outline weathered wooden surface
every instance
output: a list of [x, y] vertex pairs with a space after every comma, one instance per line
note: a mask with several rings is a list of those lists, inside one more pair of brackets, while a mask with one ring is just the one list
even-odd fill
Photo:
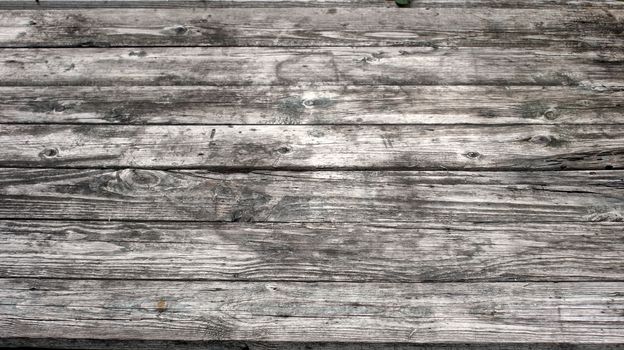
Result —
[[410, 8], [396, 9], [393, 1], [371, 0], [150, 0], [136, 1], [0, 0], [0, 347], [147, 349], [512, 350], [624, 349], [624, 79], [623, 2], [576, 0], [414, 0]]
[[580, 86], [587, 89], [622, 88], [624, 79], [624, 52], [579, 51], [515, 48], [364, 47], [283, 48], [269, 47], [211, 47], [160, 48], [97, 48], [69, 49], [0, 49], [0, 86], [98, 85], [103, 86], [142, 85], [283, 85], [309, 84], [404, 85], [495, 85]]
[[580, 172], [403, 172], [256, 172], [245, 174], [225, 174], [202, 171], [125, 169], [121, 170], [0, 169], [0, 217], [22, 219], [48, 218], [61, 219], [220, 221], [281, 222], [392, 222], [428, 221], [441, 223], [488, 222], [552, 222], [621, 221], [624, 216], [624, 184], [622, 171]]
[[315, 342], [273, 341], [216, 341], [212, 340], [198, 341], [152, 340], [136, 340], [84, 339], [58, 340], [46, 338], [46, 339], [5, 338], [2, 343], [8, 347], [22, 348], [27, 346], [32, 347], [51, 349], [71, 349], [82, 350], [86, 348], [93, 350], [143, 350], [164, 349], [191, 350], [239, 350], [243, 349], [256, 350], [310, 350], [314, 349], [323, 350], [571, 350], [620, 350], [624, 348], [622, 344], [595, 343], [591, 344], [551, 343], [474, 343], [405, 343], [388, 342], [380, 343]]
[[495, 126], [441, 125], [430, 126], [414, 125], [271, 126], [219, 126], [147, 126], [45, 125], [3, 125], [0, 130], [0, 166], [53, 167], [105, 167], [257, 169], [285, 168], [306, 169], [324, 168], [339, 169], [394, 169], [398, 168], [418, 170], [497, 169], [618, 169], [624, 166], [624, 128], [620, 125], [568, 125], [564, 126], [530, 125]]
[[619, 281], [624, 273], [624, 241], [620, 238], [624, 228], [623, 223], [533, 224], [462, 224], [388, 223], [375, 225], [365, 224], [302, 224], [286, 223], [264, 224], [225, 224], [152, 222], [26, 221], [2, 220], [0, 224], [0, 278], [19, 277], [102, 279], [238, 280], [243, 281], [274, 280], [311, 281], [450, 282], [469, 281]]
[[[266, 8], [299, 7], [373, 7], [377, 8], [386, 7], [396, 7], [394, 1], [366, 0], [292, 0], [288, 1], [280, 0], [35, 0], [0, 0], [0, 8], [7, 9], [43, 9], [66, 8], [72, 9], [79, 8], [194, 8], [199, 9], [204, 8], [243, 7]], [[490, 8], [563, 8], [579, 7], [583, 8], [592, 7], [619, 8], [624, 7], [620, 1], [616, 0], [525, 0], [502, 1], [481, 0], [420, 0], [411, 2], [410, 8], [433, 7], [443, 8], [450, 7], [471, 8], [475, 7]]]
[[624, 297], [622, 293], [624, 283], [471, 283], [425, 284], [253, 282], [220, 282], [128, 281], [4, 279], [0, 291], [0, 337], [64, 338], [192, 340], [221, 339], [233, 340], [250, 339], [278, 341], [304, 338], [310, 341], [360, 341], [364, 339], [375, 342], [438, 342], [453, 339], [457, 342], [497, 342], [503, 339], [509, 342], [546, 342], [615, 343], [624, 341], [622, 332]]
[[147, 124], [375, 124], [624, 124], [624, 91], [611, 90], [597, 91], [567, 86], [508, 86], [346, 86], [229, 86], [225, 87], [193, 86], [92, 87], [88, 86], [64, 87], [0, 87], [0, 123]]
[[621, 49], [624, 43], [620, 35], [623, 27], [624, 10], [603, 8], [511, 9], [420, 8], [408, 10], [395, 8], [288, 8], [259, 11], [254, 8], [231, 8], [218, 9], [177, 9], [157, 10], [135, 9], [40, 11], [40, 10], [0, 12], [0, 47], [140, 46], [380, 46], [481, 47], [527, 47], [542, 48], [567, 47], [572, 50]]

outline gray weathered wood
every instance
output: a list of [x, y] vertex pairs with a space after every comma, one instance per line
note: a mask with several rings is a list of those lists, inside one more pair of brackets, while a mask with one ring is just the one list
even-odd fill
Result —
[[285, 8], [260, 11], [254, 8], [194, 9], [170, 9], [156, 11], [152, 9], [96, 9], [47, 11], [29, 10], [0, 12], [0, 47], [149, 46], [384, 46], [391, 45], [446, 47], [486, 46], [549, 48], [568, 47], [578, 50], [614, 48], [624, 48], [624, 41], [621, 37], [624, 10], [597, 8], [524, 9], [464, 8], [419, 8], [409, 9], [387, 8]]
[[224, 340], [216, 341], [212, 340], [200, 341], [135, 340], [74, 339], [70, 341], [61, 339], [39, 338], [5, 338], [0, 340], [3, 345], [10, 348], [17, 348], [32, 347], [49, 349], [102, 350], [153, 350], [157, 349], [196, 350], [300, 350], [572, 350], [624, 350], [624, 344], [595, 343], [591, 344], [585, 343], [482, 343], [459, 343], [455, 342], [447, 343], [429, 343], [425, 344], [411, 343], [394, 343], [390, 342], [380, 343], [348, 342], [312, 342], [256, 341], [230, 341]]
[[188, 48], [97, 48], [69, 49], [0, 49], [0, 86], [95, 85], [284, 85], [306, 84], [407, 85], [574, 85], [589, 89], [620, 88], [624, 85], [624, 53], [606, 51], [576, 52], [568, 50], [544, 50], [508, 48], [364, 47], [355, 48], [339, 47], [305, 48], [227, 47]]
[[176, 86], [105, 87], [0, 87], [0, 123], [86, 123], [149, 124], [459, 124], [624, 124], [624, 91], [592, 91], [576, 87], [490, 86], [380, 86], [231, 86], [223, 87], [201, 86], [194, 87]]
[[622, 221], [624, 217], [623, 171], [579, 172], [390, 172], [255, 172], [244, 174], [222, 174], [203, 171], [164, 171], [131, 169], [117, 170], [21, 169], [0, 169], [0, 218], [46, 219], [127, 220], [236, 221], [273, 222], [402, 222], [425, 221], [441, 223], [488, 222], [543, 222]]
[[624, 242], [621, 238], [624, 227], [623, 223], [535, 224], [431, 224], [420, 223], [367, 225], [363, 224], [250, 224], [172, 223], [150, 222], [14, 221], [0, 221], [0, 278], [23, 277], [87, 279], [188, 280], [247, 280], [422, 282], [501, 281], [624, 281]]
[[460, 283], [426, 284], [254, 282], [213, 282], [57, 280], [3, 279], [0, 288], [0, 338], [51, 338], [69, 342], [73, 339], [145, 339], [201, 341], [206, 340], [337, 341], [395, 342], [415, 343], [448, 342], [498, 342], [502, 339], [509, 343], [541, 342], [623, 343], [624, 283]]
[[192, 168], [299, 169], [391, 169], [406, 168], [414, 170], [508, 169], [618, 169], [624, 166], [624, 127], [620, 125], [570, 125], [562, 126], [540, 125], [482, 126], [474, 125], [336, 125], [290, 126], [278, 125], [226, 126], [222, 125], [194, 126], [78, 125], [20, 125], [0, 125], [0, 166], [31, 167], [96, 167]]
[[[207, 8], [253, 7], [260, 8], [303, 7], [387, 7], [391, 5], [383, 0], [36, 0], [0, 0], [0, 8], [9, 9], [56, 9], [61, 8], [65, 9], [86, 8], [192, 8], [196, 9]], [[599, 4], [594, 0], [555, 0], [573, 6], [584, 4]], [[536, 1], [536, 7], [553, 5], [545, 1], [542, 5]], [[612, 4], [613, 0], [606, 0], [606, 5], [612, 7], [618, 4]], [[529, 0], [523, 0], [527, 5]]]
[[[0, 8], [18, 9], [31, 8], [41, 9], [54, 8], [176, 8], [184, 7], [199, 8], [244, 7], [266, 7], [270, 8], [297, 7], [396, 7], [394, 1], [385, 0], [37, 0], [0, 0]], [[503, 1], [481, 0], [420, 0], [411, 2], [411, 7], [458, 7], [463, 8], [482, 7], [505, 8], [546, 8], [579, 7], [584, 8], [593, 7], [620, 8], [624, 7], [618, 0], [525, 0]]]

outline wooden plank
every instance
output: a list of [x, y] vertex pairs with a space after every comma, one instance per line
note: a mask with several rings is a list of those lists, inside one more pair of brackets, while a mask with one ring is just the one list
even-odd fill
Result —
[[428, 284], [253, 282], [193, 282], [110, 280], [53, 280], [3, 279], [0, 288], [0, 338], [24, 337], [31, 338], [50, 338], [68, 342], [74, 339], [142, 339], [195, 341], [218, 340], [331, 341], [426, 343], [431, 342], [498, 342], [502, 339], [509, 343], [538, 342], [619, 343], [624, 342], [624, 309], [623, 283], [458, 283]]
[[553, 222], [622, 221], [624, 216], [624, 190], [621, 171], [581, 172], [568, 171], [564, 172], [364, 172], [262, 172], [222, 174], [203, 171], [169, 171], [130, 169], [117, 170], [21, 169], [0, 169], [0, 218], [33, 219], [226, 221], [281, 222], [438, 222]]
[[346, 125], [282, 126], [278, 125], [242, 126], [225, 125], [198, 126], [71, 125], [3, 125], [0, 129], [0, 167], [109, 167], [243, 169], [377, 169], [448, 170], [469, 169], [473, 170], [580, 169], [620, 169], [624, 164], [624, 128], [620, 125], [571, 125], [561, 126], [539, 125], [484, 126], [460, 125]]
[[[295, 7], [396, 7], [393, 1], [375, 0], [247, 0], [40, 0], [36, 1], [30, 0], [0, 0], [0, 8], [9, 9], [17, 9], [78, 8], [211, 8], [234, 7], [266, 7], [270, 8]], [[503, 1], [481, 0], [420, 0], [411, 2], [411, 7], [457, 7], [464, 8], [481, 7], [504, 8], [531, 8], [592, 7], [620, 8], [624, 6], [617, 0], [525, 0]]]
[[624, 91], [592, 91], [576, 87], [484, 86], [380, 86], [238, 86], [216, 87], [206, 86], [76, 87], [0, 87], [0, 123], [62, 123], [167, 124], [412, 124], [624, 124]]
[[376, 282], [552, 281], [624, 281], [624, 243], [620, 238], [624, 228], [623, 223], [537, 224], [431, 224], [419, 223], [371, 225], [363, 224], [241, 224], [179, 223], [147, 222], [17, 221], [0, 221], [0, 277], [41, 278], [169, 280], [226, 280], [257, 281], [261, 280]]
[[[39, 0], [35, 1], [29, 0], [0, 0], [0, 8], [7, 9], [49, 9], [102, 8], [192, 8], [196, 9], [207, 8], [249, 7], [264, 8], [299, 7], [382, 7], [390, 6], [383, 0], [273, 0]], [[558, 0], [568, 2], [573, 5], [581, 3], [585, 3], [596, 4], [594, 0]], [[612, 0], [606, 0], [607, 4], [612, 6], [617, 4], [611, 4]]]
[[0, 86], [93, 85], [119, 86], [124, 85], [272, 85], [316, 84], [395, 85], [528, 85], [547, 86], [574, 85], [590, 89], [621, 88], [624, 80], [624, 54], [619, 52], [579, 52], [548, 50], [491, 48], [379, 47], [353, 48], [343, 47], [295, 49], [291, 48], [244, 47], [197, 48], [103, 48], [65, 49], [0, 49]]
[[255, 8], [193, 9], [97, 9], [42, 11], [38, 10], [0, 11], [0, 46], [5, 47], [158, 46], [386, 46], [390, 45], [444, 47], [526, 47], [551, 49], [557, 47], [581, 49], [623, 49], [624, 41], [620, 36], [624, 22], [624, 10], [599, 8], [560, 9], [426, 8], [403, 9], [395, 8], [282, 8], [260, 11]]
[[10, 348], [17, 348], [32, 347], [50, 349], [68, 349], [81, 350], [85, 349], [98, 350], [150, 350], [161, 349], [192, 350], [239, 350], [243, 349], [258, 350], [567, 350], [571, 349], [578, 350], [622, 350], [623, 344], [618, 344], [594, 343], [595, 344], [543, 343], [434, 343], [427, 344], [405, 343], [324, 342], [317, 342], [251, 341], [229, 341], [225, 340], [213, 341], [178, 341], [156, 340], [135, 340], [77, 339], [67, 341], [56, 339], [28, 338], [5, 338], [0, 340], [3, 345]]

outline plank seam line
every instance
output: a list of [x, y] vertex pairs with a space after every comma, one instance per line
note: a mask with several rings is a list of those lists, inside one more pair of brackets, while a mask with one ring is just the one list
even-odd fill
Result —
[[[602, 123], [598, 122], [574, 123], [489, 123], [485, 124], [481, 123], [430, 123], [338, 123], [331, 124], [327, 123], [276, 124], [278, 123], [117, 123], [113, 122], [109, 123], [97, 122], [93, 123], [77, 122], [0, 122], [0, 125], [35, 126], [98, 126], [110, 127], [121, 126], [143, 127], [158, 126], [217, 126], [221, 127], [238, 126], [263, 127], [267, 126], [294, 127], [312, 127], [319, 126], [332, 127], [339, 126], [352, 127], [356, 126], [369, 127], [377, 127], [394, 126], [398, 127], [409, 126], [444, 127], [460, 127], [464, 126], [471, 127], [477, 126], [486, 128], [489, 127], [516, 127], [539, 126], [559, 126], [563, 127], [572, 126], [586, 126], [590, 125], [611, 126], [624, 126], [624, 122], [620, 123]], [[606, 109], [611, 107], [598, 107], [595, 109]], [[618, 106], [611, 109], [620, 109]]]
[[286, 283], [304, 283], [308, 284], [317, 283], [338, 284], [336, 283], [349, 284], [384, 283], [385, 284], [454, 284], [458, 283], [467, 284], [492, 284], [529, 283], [548, 284], [571, 283], [593, 283], [597, 284], [604, 283], [624, 283], [624, 279], [606, 280], [540, 280], [502, 280], [498, 281], [478, 280], [428, 281], [414, 281], [370, 280], [308, 280], [286, 279], [184, 279], [162, 278], [148, 278], [144, 279], [138, 278], [124, 278], [90, 277], [86, 278], [76, 277], [34, 277], [22, 276], [18, 277], [0, 276], [0, 280], [18, 279], [19, 280], [58, 280], [81, 281], [155, 281], [182, 282], [204, 282], [209, 283], [216, 282], [233, 283], [231, 282], [252, 283], [283, 282]]
[[[63, 222], [70, 223], [74, 222], [111, 223], [180, 223], [178, 224], [209, 223], [247, 227], [259, 224], [264, 226], [286, 224], [298, 225], [299, 224], [322, 225], [329, 225], [356, 224], [364, 226], [377, 226], [395, 223], [400, 225], [421, 224], [438, 225], [442, 227], [446, 225], [469, 224], [482, 225], [513, 224], [517, 224], [517, 221], [476, 221], [464, 220], [443, 222], [435, 221], [394, 221], [390, 222], [378, 221], [272, 221], [248, 221], [201, 220], [193, 219], [189, 220], [173, 219], [104, 219], [92, 218], [86, 219], [82, 218], [28, 217], [4, 217], [0, 216], [0, 222], [5, 221], [44, 221]], [[551, 225], [564, 224], [586, 224], [612, 226], [623, 226], [624, 222], [620, 221], [587, 221], [577, 220], [543, 221], [535, 220], [537, 221], [522, 222], [522, 224], [547, 224]]]
[[204, 167], [192, 166], [187, 167], [155, 166], [146, 167], [136, 166], [72, 166], [28, 165], [12, 165], [8, 161], [6, 165], [0, 165], [0, 169], [36, 169], [43, 170], [47, 169], [52, 170], [109, 170], [114, 171], [127, 169], [146, 170], [173, 171], [180, 170], [189, 171], [193, 170], [224, 174], [231, 174], [238, 173], [245, 174], [258, 171], [291, 172], [366, 172], [381, 171], [404, 172], [468, 172], [475, 173], [494, 172], [503, 173], [520, 172], [527, 173], [531, 172], [536, 173], [553, 172], [584, 172], [588, 171], [597, 172], [606, 172], [611, 171], [624, 170], [624, 166], [614, 166], [608, 169], [604, 167], [588, 167], [580, 169], [571, 168], [559, 169], [537, 169], [505, 167], [493, 168], [457, 168], [444, 166], [436, 167], [417, 167], [395, 166], [363, 167], [316, 167], [312, 166], [300, 167], [255, 167], [209, 166]]

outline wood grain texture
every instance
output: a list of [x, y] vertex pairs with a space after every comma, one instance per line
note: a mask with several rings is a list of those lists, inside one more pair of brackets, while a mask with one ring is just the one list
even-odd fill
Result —
[[50, 349], [68, 349], [81, 350], [85, 349], [98, 350], [143, 350], [166, 349], [189, 350], [239, 350], [243, 349], [256, 350], [620, 350], [624, 348], [622, 344], [595, 343], [591, 344], [585, 343], [505, 343], [459, 343], [455, 342], [445, 343], [402, 343], [326, 342], [242, 341], [213, 340], [199, 341], [146, 340], [74, 339], [26, 338], [2, 338], [0, 343], [9, 348], [17, 348], [32, 347]]
[[502, 338], [511, 343], [539, 342], [617, 343], [623, 341], [624, 306], [623, 283], [461, 283], [427, 284], [252, 282], [222, 282], [124, 281], [3, 279], [0, 289], [0, 338], [19, 337], [69, 339], [106, 339], [203, 340], [352, 341], [424, 343], [437, 342], [499, 342]]
[[41, 11], [37, 10], [8, 11], [0, 12], [0, 47], [73, 47], [96, 46], [116, 47], [149, 46], [389, 46], [470, 47], [511, 47], [544, 48], [567, 47], [574, 50], [623, 49], [624, 41], [620, 35], [624, 26], [624, 10], [614, 9], [607, 10], [603, 7], [576, 9], [560, 9], [426, 8], [403, 9], [395, 8], [284, 8], [261, 11], [255, 8], [233, 8], [219, 9], [114, 9]]
[[427, 224], [423, 223], [370, 225], [364, 224], [252, 224], [94, 222], [70, 221], [0, 221], [0, 278], [15, 277], [44, 278], [159, 280], [223, 280], [256, 281], [260, 280], [378, 282], [556, 281], [624, 281], [623, 223], [537, 224]]
[[[191, 8], [195, 9], [208, 8], [252, 7], [257, 8], [307, 7], [382, 7], [386, 7], [393, 5], [379, 0], [263, 0], [40, 0], [36, 1], [26, 0], [0, 0], [0, 8], [9, 9], [49, 9], [102, 8]], [[574, 6], [581, 3], [598, 5], [595, 0], [557, 0]], [[606, 0], [607, 5], [613, 6], [618, 4], [610, 4], [616, 0]], [[540, 6], [538, 2], [535, 6]]]
[[164, 171], [131, 169], [117, 170], [19, 169], [0, 169], [0, 217], [28, 219], [149, 220], [271, 222], [403, 222], [425, 221], [441, 223], [488, 222], [543, 222], [622, 221], [624, 216], [624, 184], [622, 171], [578, 172], [390, 172], [262, 172], [223, 174], [204, 171]]
[[382, 86], [226, 86], [222, 87], [202, 86], [190, 87], [178, 86], [102, 87], [0, 87], [0, 123], [68, 123], [139, 124], [366, 124], [612, 124], [624, 124], [624, 91], [592, 91], [576, 87], [490, 86]]
[[[244, 7], [267, 8], [298, 7], [378, 7], [397, 7], [393, 1], [373, 0], [239, 0], [40, 0], [36, 1], [28, 0], [0, 0], [0, 8], [9, 9], [46, 9], [63, 8], [67, 9], [84, 8], [215, 8]], [[477, 7], [500, 8], [548, 8], [577, 7], [584, 8], [593, 7], [620, 8], [624, 7], [618, 0], [525, 0], [503, 1], [481, 0], [419, 0], [411, 3], [411, 8], [422, 7], [451, 7], [468, 8]]]
[[624, 166], [624, 128], [620, 125], [570, 125], [560, 126], [538, 125], [487, 126], [451, 125], [382, 125], [286, 126], [282, 125], [240, 126], [228, 125], [194, 126], [66, 125], [4, 125], [0, 126], [0, 167], [108, 167], [246, 169], [341, 169], [486, 170], [618, 169]]
[[513, 48], [362, 47], [358, 48], [332, 47], [299, 49], [291, 48], [239, 47], [196, 48], [97, 48], [69, 49], [0, 49], [0, 86], [98, 85], [103, 86], [146, 85], [283, 85], [310, 84], [401, 85], [497, 85], [580, 86], [587, 89], [621, 88], [624, 80], [624, 52], [578, 52]]

